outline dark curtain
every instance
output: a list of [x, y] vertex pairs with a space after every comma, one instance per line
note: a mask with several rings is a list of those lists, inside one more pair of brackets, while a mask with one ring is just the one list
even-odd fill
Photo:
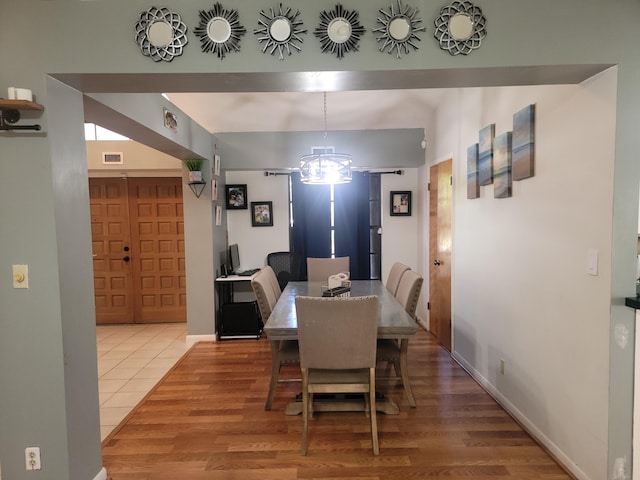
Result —
[[341, 184], [335, 185], [334, 193], [335, 207], [335, 257], [350, 256], [350, 274], [352, 279], [357, 280], [370, 279], [370, 229], [369, 206], [369, 175], [365, 172], [352, 172], [352, 181], [348, 184]]
[[292, 205], [293, 225], [291, 234], [292, 244], [292, 251], [300, 254], [302, 262], [302, 277], [306, 279], [306, 257], [326, 258], [331, 256], [331, 234], [330, 187], [326, 185], [308, 185], [301, 182], [299, 173], [292, 173]]
[[[335, 207], [335, 256], [350, 256], [351, 279], [370, 279], [370, 250], [369, 181], [367, 172], [353, 172], [352, 183], [335, 185], [334, 193]], [[331, 256], [331, 230], [330, 187], [326, 185], [306, 185], [301, 182], [299, 173], [292, 173], [292, 203], [293, 225], [291, 233], [292, 251], [300, 254], [302, 259], [303, 278], [306, 278], [306, 257], [326, 258]]]

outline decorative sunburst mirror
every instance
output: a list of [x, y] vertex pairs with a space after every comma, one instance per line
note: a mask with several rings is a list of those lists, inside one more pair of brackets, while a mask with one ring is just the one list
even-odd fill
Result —
[[421, 40], [417, 33], [426, 31], [426, 27], [418, 25], [423, 21], [417, 17], [418, 9], [407, 6], [402, 6], [401, 0], [397, 0], [397, 11], [393, 4], [389, 8], [389, 10], [380, 9], [381, 16], [377, 18], [377, 22], [380, 26], [372, 30], [374, 34], [379, 34], [376, 38], [376, 42], [382, 42], [380, 49], [381, 52], [387, 51], [388, 54], [396, 53], [396, 58], [401, 58], [402, 53], [408, 54], [411, 46], [415, 50], [419, 49], [416, 43]]
[[143, 55], [147, 56], [156, 62], [163, 61], [169, 62], [183, 53], [183, 48], [188, 42], [186, 25], [182, 21], [180, 15], [165, 8], [150, 7], [147, 11], [140, 14], [139, 19], [135, 26], [136, 34], [136, 42], [139, 46]]
[[227, 53], [240, 50], [240, 39], [246, 33], [246, 29], [240, 24], [238, 11], [234, 9], [226, 9], [218, 2], [209, 10], [203, 10], [199, 11], [200, 23], [194, 30], [195, 35], [200, 37], [202, 51], [206, 53], [215, 53], [219, 59], [224, 59]]
[[300, 52], [303, 40], [300, 35], [308, 32], [302, 28], [303, 22], [298, 19], [299, 11], [293, 13], [291, 8], [284, 9], [281, 3], [277, 12], [272, 8], [269, 9], [270, 13], [264, 10], [260, 12], [261, 17], [258, 21], [260, 27], [254, 30], [255, 35], [259, 35], [258, 40], [260, 44], [265, 43], [262, 52], [264, 53], [268, 51], [273, 56], [277, 50], [280, 60], [284, 60], [284, 53], [290, 56], [293, 50]]
[[467, 55], [481, 46], [482, 41], [486, 35], [486, 20], [480, 8], [474, 5], [469, 1], [456, 1], [442, 8], [440, 16], [434, 21], [436, 29], [434, 36], [439, 42], [441, 48], [448, 51], [452, 55]]
[[342, 59], [346, 53], [358, 50], [358, 44], [365, 31], [364, 27], [360, 24], [358, 18], [360, 14], [356, 11], [350, 11], [343, 8], [341, 4], [337, 4], [333, 10], [329, 11], [322, 11], [320, 14], [320, 24], [314, 31], [314, 35], [320, 40], [322, 53], [334, 53], [338, 59]]

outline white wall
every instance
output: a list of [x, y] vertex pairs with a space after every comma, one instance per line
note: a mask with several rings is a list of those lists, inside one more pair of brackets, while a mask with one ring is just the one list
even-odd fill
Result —
[[[112, 140], [108, 141], [86, 141], [87, 159], [87, 164], [90, 176], [117, 176], [124, 171], [130, 176], [143, 175], [163, 176], [168, 175], [182, 177], [182, 166], [181, 160], [131, 140]], [[102, 152], [123, 152], [123, 165], [106, 165], [102, 163]], [[153, 170], [152, 174], [148, 170]]]
[[[437, 157], [454, 151], [454, 231], [452, 284], [454, 355], [580, 478], [607, 478], [609, 326], [613, 173], [616, 90], [616, 71], [608, 71], [577, 86], [521, 87], [457, 90], [438, 112]], [[514, 183], [511, 199], [493, 199], [493, 185], [482, 187], [480, 199], [466, 199], [466, 147], [476, 142], [480, 128], [495, 122], [497, 134], [512, 130], [512, 114], [529, 104], [536, 104], [535, 177]], [[598, 276], [586, 275], [587, 251], [593, 248], [599, 251]], [[506, 361], [505, 375], [499, 375], [500, 359]]]
[[[289, 251], [288, 204], [288, 176], [265, 176], [263, 171], [226, 171], [226, 184], [246, 184], [248, 209], [227, 211], [228, 244], [238, 244], [242, 269], [256, 268], [266, 265], [266, 257], [270, 252]], [[252, 227], [250, 203], [257, 201], [271, 201], [273, 206], [273, 227]], [[224, 206], [224, 190], [221, 190], [218, 204]]]

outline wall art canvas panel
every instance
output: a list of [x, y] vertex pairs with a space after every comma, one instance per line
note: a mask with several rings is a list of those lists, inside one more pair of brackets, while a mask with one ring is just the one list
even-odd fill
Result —
[[512, 166], [511, 162], [512, 132], [506, 132], [494, 138], [494, 174], [494, 198], [507, 198], [512, 196]]
[[531, 104], [515, 113], [513, 117], [512, 174], [513, 181], [517, 181], [534, 176], [534, 155], [535, 133], [535, 105]]
[[479, 144], [477, 143], [467, 148], [467, 198], [472, 199], [479, 198], [480, 194], [478, 170], [478, 158]]
[[495, 134], [495, 124], [490, 124], [479, 131], [479, 185], [490, 185], [493, 181], [493, 142]]

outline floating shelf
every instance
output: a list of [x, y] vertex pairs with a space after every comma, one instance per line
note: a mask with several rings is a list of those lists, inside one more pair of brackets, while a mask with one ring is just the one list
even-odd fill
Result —
[[35, 102], [24, 100], [16, 100], [0, 99], [0, 109], [30, 110], [37, 110], [42, 111], [44, 110], [44, 106]]

